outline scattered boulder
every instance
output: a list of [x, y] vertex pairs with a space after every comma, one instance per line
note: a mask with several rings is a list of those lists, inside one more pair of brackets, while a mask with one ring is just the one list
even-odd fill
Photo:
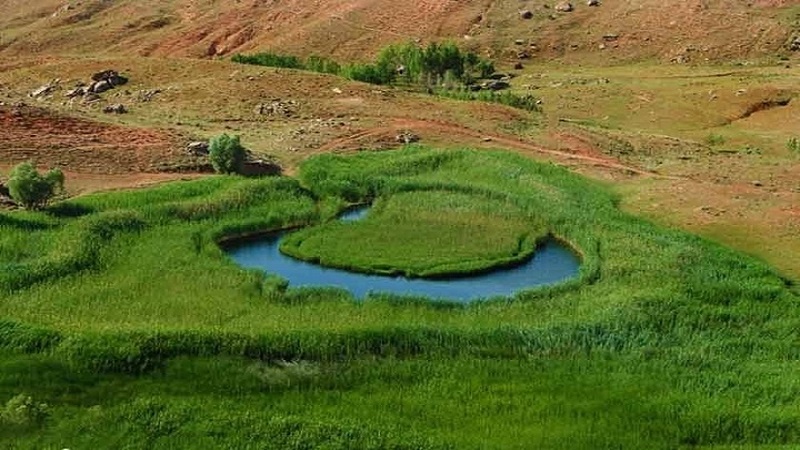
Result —
[[117, 71], [113, 70], [105, 70], [92, 75], [92, 80], [97, 83], [97, 82], [106, 81], [110, 83], [114, 87], [123, 85], [127, 83], [128, 79], [120, 75]]
[[420, 141], [420, 136], [416, 134], [409, 130], [403, 130], [395, 137], [395, 141], [399, 143], [408, 144], [414, 143]]
[[0, 208], [5, 209], [12, 209], [18, 206], [16, 202], [11, 198], [10, 193], [7, 187], [0, 181]]
[[68, 98], [82, 97], [83, 96], [87, 93], [87, 91], [85, 87], [79, 86], [66, 92], [65, 95]]
[[158, 94], [162, 92], [160, 89], [153, 89], [149, 90], [143, 90], [136, 93], [136, 100], [143, 103], [145, 102], [149, 102]]
[[18, 207], [17, 203], [11, 198], [9, 197], [4, 196], [0, 196], [0, 208], [11, 209]]
[[796, 36], [790, 41], [789, 45], [789, 49], [792, 51], [800, 51], [800, 36]]
[[598, 0], [587, 0], [587, 6], [596, 7], [600, 6], [600, 1]]
[[516, 62], [514, 66], [514, 70], [521, 70], [525, 68], [521, 62]]
[[98, 94], [105, 92], [109, 90], [113, 89], [114, 85], [110, 82], [106, 80], [102, 80], [93, 83], [90, 85], [88, 90], [93, 93]]
[[268, 103], [262, 103], [257, 105], [254, 110], [256, 114], [289, 117], [295, 116], [295, 111], [298, 104], [295, 100], [282, 101], [281, 99], [275, 99]]
[[506, 89], [510, 87], [510, 82], [503, 80], [492, 80], [482, 83], [482, 88], [494, 91]]
[[529, 10], [521, 10], [523, 11], [519, 11], [520, 18], [523, 19], [528, 20], [533, 18], [533, 12]]
[[113, 76], [117, 76], [118, 74], [116, 71], [112, 70], [107, 70], [99, 72], [98, 72], [92, 75], [91, 77], [92, 81], [97, 82], [101, 81]]
[[109, 114], [124, 114], [128, 112], [127, 108], [124, 105], [120, 104], [114, 104], [103, 107], [103, 112]]
[[188, 143], [186, 148], [187, 152], [190, 156], [199, 156], [197, 157], [206, 156], [209, 154], [209, 143], [204, 141], [197, 141]]
[[29, 97], [34, 98], [39, 98], [47, 96], [51, 94], [58, 88], [60, 81], [58, 78], [36, 89], [29, 94]]
[[566, 1], [562, 1], [555, 6], [555, 10], [559, 12], [571, 12], [574, 10], [574, 6], [570, 2]]
[[100, 100], [101, 98], [100, 96], [96, 94], [91, 92], [87, 92], [83, 97], [83, 103], [87, 104], [94, 103]]
[[671, 58], [671, 62], [677, 64], [686, 64], [690, 62], [690, 57], [685, 54], [681, 54]]
[[510, 80], [513, 76], [510, 74], [498, 72], [490, 75], [488, 78], [494, 80]]

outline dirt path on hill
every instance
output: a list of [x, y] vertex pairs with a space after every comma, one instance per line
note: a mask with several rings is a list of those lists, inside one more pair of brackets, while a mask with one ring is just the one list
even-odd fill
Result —
[[664, 176], [638, 168], [622, 164], [612, 159], [593, 154], [586, 149], [577, 149], [573, 152], [550, 149], [509, 136], [492, 133], [484, 133], [453, 123], [430, 120], [406, 118], [391, 119], [388, 124], [368, 129], [346, 136], [334, 139], [314, 151], [315, 154], [328, 152], [356, 150], [364, 147], [364, 144], [371, 141], [391, 138], [401, 130], [412, 130], [417, 133], [439, 136], [455, 136], [464, 137], [480, 141], [485, 146], [491, 146], [510, 150], [527, 155], [536, 154], [553, 156], [562, 161], [575, 161], [642, 176], [660, 177]]

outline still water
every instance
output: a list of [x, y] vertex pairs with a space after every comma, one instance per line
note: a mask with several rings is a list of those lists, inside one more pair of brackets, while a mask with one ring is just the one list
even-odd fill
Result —
[[[504, 268], [471, 276], [439, 279], [422, 279], [365, 274], [324, 267], [292, 258], [279, 252], [279, 243], [283, 232], [226, 245], [225, 249], [232, 259], [245, 268], [256, 268], [279, 276], [288, 280], [291, 287], [308, 286], [332, 286], [346, 289], [359, 299], [371, 292], [419, 296], [465, 302], [495, 296], [509, 296], [523, 289], [539, 286], [553, 284], [578, 276], [580, 260], [571, 250], [555, 240], [548, 240], [537, 250], [533, 258], [523, 264], [510, 268]], [[369, 208], [357, 208], [345, 212], [338, 220], [355, 221], [363, 219], [368, 214]]]
[[255, 268], [281, 276], [289, 281], [289, 286], [337, 286], [348, 290], [361, 299], [370, 292], [381, 292], [404, 295], [422, 295], [428, 297], [467, 302], [487, 297], [511, 295], [522, 289], [557, 283], [578, 276], [580, 261], [572, 251], [554, 240], [546, 241], [536, 252], [533, 258], [518, 266], [465, 277], [446, 279], [432, 279], [396, 277], [358, 273], [324, 267], [289, 257], [278, 250], [281, 233], [238, 243], [225, 248], [229, 255], [239, 264], [248, 268]]

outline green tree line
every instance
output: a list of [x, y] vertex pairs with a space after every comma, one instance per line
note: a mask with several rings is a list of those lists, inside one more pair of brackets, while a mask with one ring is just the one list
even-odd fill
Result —
[[381, 51], [374, 62], [364, 63], [341, 64], [331, 59], [314, 55], [302, 60], [298, 57], [266, 52], [250, 55], [238, 54], [232, 57], [233, 62], [266, 66], [306, 70], [337, 75], [353, 80], [381, 85], [396, 83], [400, 82], [430, 86], [445, 84], [472, 84], [476, 79], [489, 77], [495, 70], [493, 63], [470, 51], [464, 51], [453, 42], [431, 43], [424, 47], [412, 42], [387, 46]]

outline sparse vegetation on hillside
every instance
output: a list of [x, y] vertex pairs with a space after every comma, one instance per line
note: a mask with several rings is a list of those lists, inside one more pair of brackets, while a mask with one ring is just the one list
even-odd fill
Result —
[[232, 61], [239, 63], [305, 70], [333, 74], [357, 81], [380, 85], [391, 84], [399, 84], [449, 98], [461, 100], [493, 102], [528, 111], [539, 111], [538, 99], [529, 94], [520, 95], [510, 91], [498, 92], [491, 90], [483, 90], [474, 84], [477, 80], [489, 77], [495, 72], [494, 64], [472, 52], [462, 51], [456, 44], [448, 43], [432, 43], [425, 48], [413, 43], [392, 45], [382, 50], [374, 63], [355, 63], [343, 65], [329, 59], [315, 56], [309, 57], [304, 63], [298, 57], [267, 53], [248, 55], [239, 54], [232, 57]]
[[534, 96], [529, 94], [519, 94], [509, 91], [474, 91], [462, 88], [456, 88], [454, 89], [438, 89], [434, 91], [436, 95], [457, 100], [474, 101], [482, 101], [502, 104], [507, 106], [532, 112], [536, 112], [541, 111], [540, 100]]
[[796, 138], [797, 137], [793, 137], [787, 140], [787, 149], [791, 152], [797, 155], [800, 155], [800, 139]]
[[339, 75], [353, 80], [376, 84], [389, 84], [401, 81], [408, 84], [416, 84], [426, 86], [439, 86], [447, 80], [457, 81], [462, 84], [471, 84], [475, 79], [489, 77], [495, 70], [492, 62], [482, 58], [473, 52], [463, 51], [455, 44], [451, 42], [432, 43], [425, 47], [412, 43], [391, 45], [383, 49], [373, 63], [340, 64], [330, 59], [312, 55], [303, 62], [298, 57], [273, 53], [261, 53], [250, 55], [237, 54], [232, 57], [232, 61], [239, 63], [305, 70]]

